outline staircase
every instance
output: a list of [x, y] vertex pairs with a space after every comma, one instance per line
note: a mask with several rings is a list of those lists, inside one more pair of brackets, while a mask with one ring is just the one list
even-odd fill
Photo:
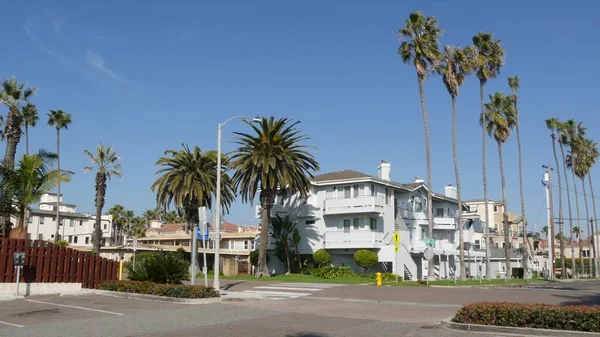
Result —
[[413, 278], [413, 276], [409, 269], [405, 264], [404, 267], [404, 276], [403, 280], [406, 281], [411, 281]]

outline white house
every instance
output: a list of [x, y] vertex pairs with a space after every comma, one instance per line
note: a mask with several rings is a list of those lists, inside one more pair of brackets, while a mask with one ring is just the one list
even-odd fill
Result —
[[[434, 264], [436, 277], [451, 278], [458, 274], [459, 236], [456, 217], [458, 208], [455, 186], [446, 186], [444, 194], [433, 193], [433, 236], [428, 238], [427, 203], [427, 188], [423, 180], [417, 178], [411, 183], [399, 183], [391, 180], [391, 164], [384, 161], [378, 166], [377, 177], [351, 170], [344, 170], [319, 175], [314, 177], [308, 198], [300, 199], [299, 195], [292, 195], [284, 199], [281, 195], [277, 197], [276, 203], [272, 210], [272, 216], [289, 214], [297, 219], [302, 238], [299, 249], [300, 254], [312, 254], [319, 249], [326, 249], [332, 256], [332, 263], [357, 268], [352, 255], [359, 249], [369, 249], [378, 253], [381, 269], [403, 275], [405, 279], [426, 279], [428, 264], [424, 257], [424, 252], [428, 246], [429, 239], [433, 239]], [[396, 228], [400, 234], [400, 250], [395, 252], [392, 236]], [[271, 267], [272, 272], [281, 272], [281, 266], [277, 266], [277, 258], [270, 258], [275, 262]], [[473, 251], [469, 253], [473, 259], [482, 257], [484, 253]], [[256, 211], [257, 218], [261, 218], [262, 210], [258, 204]], [[469, 231], [465, 230], [465, 238], [469, 237]]]
[[[60, 197], [60, 219], [59, 236], [68, 242], [71, 247], [92, 247], [92, 236], [95, 226], [95, 215], [77, 212], [76, 205], [72, 204], [62, 203], [62, 194]], [[26, 225], [28, 234], [31, 239], [50, 240], [54, 240], [56, 228], [56, 208], [58, 195], [54, 193], [44, 193], [41, 198], [38, 209], [32, 209], [28, 221]], [[103, 246], [111, 244], [114, 240], [115, 231], [114, 230], [111, 215], [102, 215], [101, 222], [103, 237]]]

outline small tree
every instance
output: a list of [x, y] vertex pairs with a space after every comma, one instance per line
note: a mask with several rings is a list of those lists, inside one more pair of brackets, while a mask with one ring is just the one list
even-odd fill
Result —
[[355, 252], [354, 257], [355, 262], [366, 271], [369, 268], [377, 266], [378, 262], [378, 257], [377, 253], [374, 252], [369, 250], [359, 250]]
[[313, 258], [315, 263], [318, 267], [322, 267], [327, 265], [331, 263], [331, 255], [324, 249], [319, 249], [313, 254]]
[[149, 257], [143, 260], [129, 276], [130, 280], [141, 281], [150, 281], [163, 284], [180, 284], [185, 280], [189, 279], [188, 271], [189, 263], [183, 259], [180, 252], [176, 252], [156, 251]]

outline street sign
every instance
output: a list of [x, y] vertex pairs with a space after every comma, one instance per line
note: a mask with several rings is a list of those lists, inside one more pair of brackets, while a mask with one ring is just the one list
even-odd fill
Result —
[[433, 247], [435, 243], [435, 240], [433, 239], [424, 239], [425, 244], [430, 247]]
[[25, 252], [15, 252], [13, 256], [14, 260], [14, 267], [23, 267], [25, 264]]
[[399, 231], [395, 231], [392, 238], [394, 242], [395, 248], [395, 252], [398, 252], [400, 250], [399, 247], [400, 240], [400, 236], [398, 232]]
[[423, 254], [425, 259], [428, 260], [432, 259], [434, 256], [434, 252], [433, 248], [429, 247], [427, 248], [426, 248]]
[[206, 233], [205, 235], [202, 235], [202, 227], [196, 227], [196, 239], [201, 240], [203, 237], [204, 236], [204, 240], [208, 240], [209, 238], [209, 233], [208, 229], [206, 229]]
[[219, 234], [215, 233], [209, 233], [209, 236], [210, 240], [217, 241], [221, 241], [222, 237], [220, 233]]

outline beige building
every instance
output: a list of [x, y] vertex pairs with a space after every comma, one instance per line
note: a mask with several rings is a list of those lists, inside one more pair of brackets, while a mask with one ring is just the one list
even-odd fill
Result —
[[[492, 248], [503, 248], [504, 246], [505, 238], [503, 228], [503, 217], [504, 207], [503, 202], [490, 199], [488, 201], [488, 212], [490, 220], [489, 228], [490, 244]], [[522, 217], [516, 213], [508, 212], [508, 220], [511, 225], [509, 231], [509, 240], [513, 248], [518, 248], [522, 246], [522, 229], [523, 231]], [[469, 211], [464, 213], [466, 218], [473, 217], [478, 217], [485, 223], [485, 203], [483, 199], [476, 199], [474, 200], [465, 201], [465, 203], [469, 209]], [[485, 249], [485, 240], [484, 235], [481, 235], [480, 247]]]

